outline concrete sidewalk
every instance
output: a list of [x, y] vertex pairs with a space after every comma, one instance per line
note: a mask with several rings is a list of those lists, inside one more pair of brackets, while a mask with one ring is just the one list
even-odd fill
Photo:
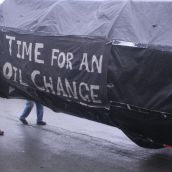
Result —
[[45, 107], [45, 120], [48, 125], [46, 126], [37, 126], [35, 121], [36, 119], [35, 108], [28, 119], [29, 126], [22, 125], [18, 119], [24, 107], [25, 102], [21, 100], [11, 100], [1, 99], [0, 108], [0, 128], [5, 131], [5, 135], [0, 138], [0, 172], [146, 172], [163, 172], [172, 172], [172, 165], [171, 161], [172, 157], [172, 152], [170, 149], [154, 150], [140, 148], [130, 141], [122, 132], [115, 128], [75, 117], [70, 116], [62, 113], [56, 113]]
[[[73, 132], [81, 134], [99, 138], [112, 142], [120, 141], [123, 137], [126, 138], [126, 137], [122, 132], [122, 131], [116, 128], [99, 123], [84, 119], [62, 113], [57, 113], [46, 107], [44, 107], [44, 119], [47, 123], [47, 125], [43, 127], [46, 128], [55, 127], [59, 128]], [[15, 99], [4, 99], [0, 98], [0, 116], [5, 116], [3, 117], [8, 118], [14, 121], [18, 124], [20, 124], [19, 117], [22, 113], [25, 106], [25, 100]], [[36, 109], [35, 104], [30, 114], [27, 119], [30, 125], [35, 126], [36, 124]], [[132, 144], [134, 145], [128, 138], [127, 140], [128, 144]]]

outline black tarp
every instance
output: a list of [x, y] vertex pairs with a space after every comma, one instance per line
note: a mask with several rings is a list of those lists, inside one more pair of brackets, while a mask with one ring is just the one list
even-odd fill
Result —
[[1, 52], [1, 59], [0, 64], [1, 68], [0, 72], [7, 81], [8, 83], [12, 83], [15, 87], [19, 87], [29, 94], [27, 89], [40, 91], [68, 99], [70, 101], [74, 101], [79, 103], [86, 104], [93, 106], [98, 106], [105, 107], [107, 104], [107, 90], [106, 86], [107, 80], [107, 67], [109, 51], [108, 52], [109, 46], [106, 45], [106, 40], [102, 39], [98, 39], [74, 37], [57, 37], [42, 35], [38, 35], [26, 33], [10, 31], [2, 28], [0, 32]]
[[0, 7], [0, 76], [1, 80], [0, 89], [0, 96], [8, 98], [18, 97], [38, 101], [56, 111], [61, 111], [117, 127], [123, 130], [133, 141], [142, 146], [147, 147], [157, 148], [161, 147], [165, 144], [172, 144], [172, 134], [169, 132], [172, 128], [172, 73], [171, 69], [172, 63], [172, 33], [171, 29], [172, 22], [170, 14], [172, 7], [172, 3], [168, 1], [87, 1], [76, 0], [74, 1], [60, 0], [43, 1], [37, 0], [33, 1], [7, 0]]

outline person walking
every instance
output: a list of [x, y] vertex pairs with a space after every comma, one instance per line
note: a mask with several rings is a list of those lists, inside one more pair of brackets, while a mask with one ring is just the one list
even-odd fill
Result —
[[36, 104], [37, 118], [37, 125], [46, 125], [46, 122], [43, 121], [43, 105], [41, 105], [41, 104], [37, 102], [29, 101], [27, 100], [25, 108], [22, 114], [19, 119], [24, 125], [28, 125], [28, 123], [26, 119], [29, 115], [34, 105], [34, 103]]

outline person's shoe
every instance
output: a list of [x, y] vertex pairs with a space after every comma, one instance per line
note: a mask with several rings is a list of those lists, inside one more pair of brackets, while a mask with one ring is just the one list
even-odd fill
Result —
[[39, 121], [38, 120], [37, 125], [46, 125], [46, 122], [42, 121]]
[[19, 118], [21, 119], [19, 119], [24, 125], [28, 125], [28, 123], [26, 119]]
[[3, 136], [4, 135], [4, 131], [0, 130], [0, 136]]

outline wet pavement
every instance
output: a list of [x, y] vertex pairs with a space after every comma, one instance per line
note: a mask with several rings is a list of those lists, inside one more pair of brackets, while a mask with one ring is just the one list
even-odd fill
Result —
[[24, 105], [24, 102], [20, 100], [10, 100], [0, 99], [0, 128], [5, 131], [5, 135], [0, 137], [0, 172], [163, 172], [172, 172], [172, 149], [162, 149], [158, 150], [146, 149], [139, 147], [130, 141], [122, 132], [115, 128], [93, 122], [86, 120], [82, 120], [75, 117], [54, 112], [46, 108], [45, 109], [45, 119], [48, 125], [46, 126], [37, 126], [35, 123], [35, 111], [32, 112], [28, 119], [30, 125], [28, 126], [23, 125], [18, 121], [18, 117], [21, 112]]

